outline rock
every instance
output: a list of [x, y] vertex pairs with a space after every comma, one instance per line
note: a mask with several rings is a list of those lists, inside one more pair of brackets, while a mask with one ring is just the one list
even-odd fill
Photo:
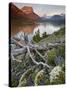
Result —
[[25, 6], [21, 9], [24, 13], [28, 14], [33, 13], [33, 8], [29, 6]]
[[64, 79], [65, 75], [64, 77], [64, 71], [62, 71], [62, 67], [58, 66], [55, 66], [57, 67], [53, 67], [55, 68], [51, 70], [53, 71], [50, 72], [50, 83], [53, 84], [64, 84], [65, 82], [65, 77]]

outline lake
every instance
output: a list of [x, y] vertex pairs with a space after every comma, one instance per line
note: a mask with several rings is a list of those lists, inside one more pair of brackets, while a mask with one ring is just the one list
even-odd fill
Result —
[[43, 22], [39, 23], [37, 25], [25, 24], [24, 25], [19, 23], [18, 24], [16, 23], [14, 24], [13, 22], [11, 25], [11, 36], [15, 36], [14, 35], [18, 37], [18, 38], [22, 38], [24, 37], [20, 37], [24, 35], [23, 31], [24, 32], [28, 35], [29, 40], [32, 40], [32, 38], [35, 34], [35, 31], [36, 33], [39, 29], [40, 33], [40, 35], [41, 37], [43, 33], [46, 32], [47, 34], [51, 34], [56, 31], [57, 31], [62, 27], [65, 25], [63, 24], [60, 23], [60, 24], [49, 22]]

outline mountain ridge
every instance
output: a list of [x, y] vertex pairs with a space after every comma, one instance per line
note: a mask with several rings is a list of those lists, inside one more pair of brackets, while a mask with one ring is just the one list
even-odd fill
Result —
[[61, 15], [60, 13], [60, 15], [56, 14], [57, 15], [49, 16], [45, 16], [41, 17], [42, 20], [46, 20], [55, 21], [64, 21], [65, 19], [65, 15]]
[[[32, 7], [25, 6], [26, 8], [24, 12], [24, 7], [23, 7], [20, 9], [17, 7], [12, 3], [11, 4], [11, 17], [18, 17], [16, 18], [20, 17], [22, 19], [23, 18], [33, 20], [38, 20], [36, 19], [41, 18], [35, 13], [34, 12]], [[31, 13], [29, 13], [30, 11]], [[33, 12], [31, 12], [31, 11], [32, 11]]]

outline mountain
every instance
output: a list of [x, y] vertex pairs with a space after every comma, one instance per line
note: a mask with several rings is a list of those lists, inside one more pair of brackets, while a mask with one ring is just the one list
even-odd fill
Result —
[[33, 13], [33, 8], [29, 6], [25, 6], [20, 9], [26, 14], [30, 14]]
[[21, 8], [22, 12], [24, 12], [27, 16], [29, 19], [36, 20], [40, 18], [35, 12], [34, 14], [33, 8], [28, 6], [23, 6], [25, 7]]
[[17, 8], [12, 2], [10, 6], [12, 7], [10, 7], [11, 13], [11, 17], [25, 17], [25, 14], [18, 8]]
[[50, 19], [52, 20], [61, 21], [65, 19], [65, 15], [53, 15]]
[[38, 15], [34, 13], [33, 8], [31, 7], [24, 6], [24, 7], [20, 9], [17, 7], [12, 3], [11, 4], [11, 8], [10, 6], [11, 12], [11, 17], [14, 18], [20, 18], [26, 20], [36, 20], [40, 17]]
[[59, 15], [47, 16], [46, 15], [41, 17], [41, 21], [45, 21], [58, 22], [64, 22], [65, 20], [65, 15], [63, 14], [61, 14]]

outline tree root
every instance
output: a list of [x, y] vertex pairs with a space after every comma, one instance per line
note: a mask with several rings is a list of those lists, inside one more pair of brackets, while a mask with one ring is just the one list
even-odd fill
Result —
[[40, 55], [40, 53], [36, 48], [34, 49], [39, 56], [46, 62], [45, 57], [44, 59], [44, 55], [43, 57], [41, 53]]
[[[41, 53], [37, 50], [44, 50], [48, 51], [50, 47], [53, 48], [60, 45], [61, 44], [55, 43], [57, 44], [49, 44], [48, 47], [43, 47], [38, 45], [34, 45], [30, 43], [29, 43], [26, 45], [21, 44], [21, 43], [16, 40], [12, 38], [13, 42], [18, 45], [22, 47], [22, 48], [11, 50], [11, 54], [12, 60], [16, 60], [17, 62], [17, 59], [15, 59], [14, 55], [22, 54], [26, 52], [28, 52], [28, 53], [34, 64], [38, 65], [41, 64], [44, 66], [47, 66], [49, 69], [50, 67], [51, 66], [47, 65], [47, 61], [43, 55], [41, 55]], [[45, 63], [41, 62], [37, 62], [32, 56], [30, 50], [35, 50], [38, 55], [45, 61]]]
[[51, 67], [45, 63], [41, 62], [39, 62], [35, 61], [35, 60], [32, 56], [30, 52], [29, 46], [27, 46], [28, 53], [34, 64], [35, 63], [37, 65], [42, 64], [43, 66], [47, 66], [49, 68]]

